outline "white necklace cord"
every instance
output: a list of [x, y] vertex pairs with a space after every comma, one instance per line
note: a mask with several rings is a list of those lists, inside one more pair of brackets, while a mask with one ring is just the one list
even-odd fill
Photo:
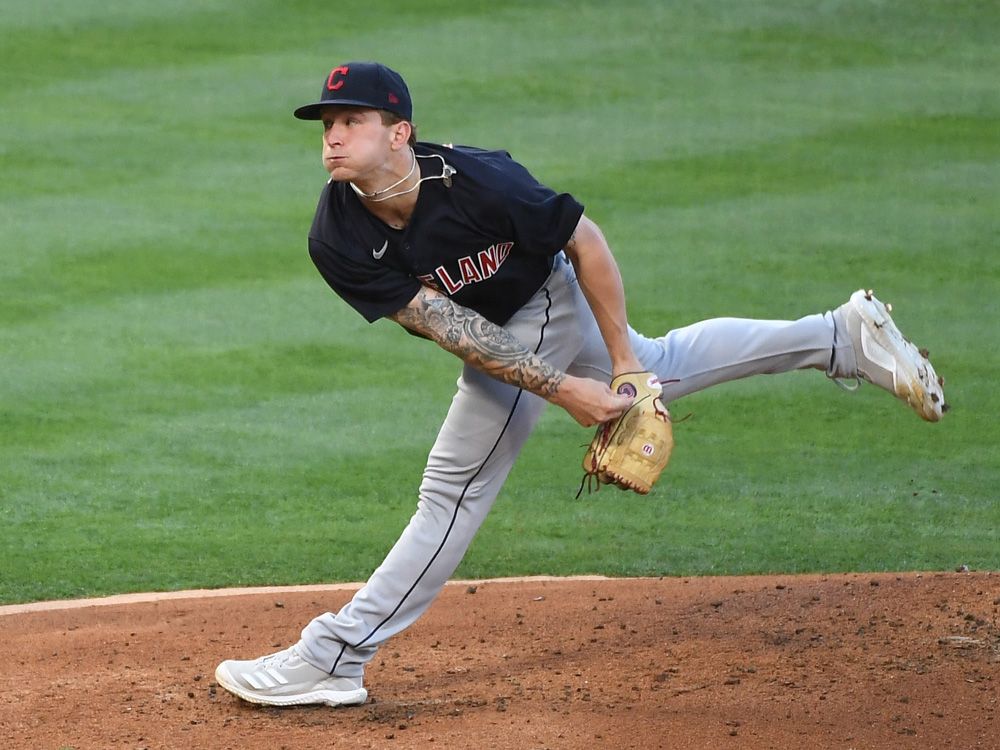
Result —
[[[455, 169], [446, 163], [443, 157], [437, 154], [433, 154], [425, 156], [417, 156], [411, 147], [411, 153], [413, 157], [411, 168], [407, 175], [389, 187], [369, 194], [362, 191], [355, 186], [353, 182], [349, 183], [354, 191], [361, 197], [371, 202], [380, 202], [412, 192], [417, 189], [423, 181], [438, 179], [444, 180], [446, 186], [451, 187], [451, 177], [458, 173]], [[442, 161], [442, 174], [422, 177], [410, 188], [387, 194], [386, 193], [406, 181], [414, 172], [418, 158], [436, 158]]]
[[386, 188], [368, 193], [361, 190], [352, 182], [350, 183], [355, 192], [361, 197], [369, 200], [374, 199], [395, 188], [410, 178], [416, 169], [416, 156], [414, 151], [411, 146], [410, 150], [411, 154], [411, 166], [407, 174], [396, 182]]

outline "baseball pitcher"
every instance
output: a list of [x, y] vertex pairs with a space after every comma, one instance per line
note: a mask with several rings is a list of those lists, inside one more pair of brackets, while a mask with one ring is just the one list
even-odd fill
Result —
[[575, 197], [545, 187], [506, 152], [417, 142], [409, 90], [399, 74], [378, 62], [347, 62], [325, 74], [319, 99], [294, 111], [295, 117], [322, 125], [322, 159], [330, 177], [321, 193], [308, 239], [309, 254], [322, 277], [339, 297], [369, 321], [386, 318], [454, 354], [464, 363], [454, 399], [430, 452], [418, 490], [416, 511], [389, 554], [351, 601], [338, 611], [321, 614], [305, 626], [297, 643], [277, 653], [248, 661], [224, 660], [215, 671], [218, 684], [248, 702], [277, 706], [308, 704], [347, 705], [365, 703], [364, 668], [384, 642], [413, 623], [430, 605], [462, 559], [548, 401], [566, 410], [579, 424], [598, 429], [583, 459], [583, 472], [593, 481], [648, 493], [665, 465], [673, 443], [668, 406], [674, 399], [737, 378], [796, 370], [817, 370], [831, 378], [864, 380], [890, 392], [928, 421], [938, 421], [946, 407], [940, 381], [929, 362], [896, 328], [885, 305], [862, 289], [840, 307], [789, 321], [718, 318], [648, 337], [628, 327], [621, 276], [605, 236]]

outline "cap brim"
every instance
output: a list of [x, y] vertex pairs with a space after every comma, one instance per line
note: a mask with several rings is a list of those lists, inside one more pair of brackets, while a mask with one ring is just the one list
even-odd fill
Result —
[[294, 116], [299, 119], [304, 120], [317, 120], [321, 119], [321, 111], [323, 106], [335, 106], [339, 105], [354, 106], [370, 109], [378, 109], [377, 107], [373, 107], [371, 103], [357, 100], [343, 99], [336, 100], [326, 100], [300, 107], [294, 110]]

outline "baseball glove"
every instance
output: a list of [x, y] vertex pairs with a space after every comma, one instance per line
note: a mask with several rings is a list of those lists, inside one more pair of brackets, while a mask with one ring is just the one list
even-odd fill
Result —
[[642, 494], [648, 493], [668, 463], [673, 446], [673, 439], [670, 415], [662, 400], [662, 387], [656, 375], [648, 372], [622, 374], [613, 379], [610, 387], [614, 393], [634, 395], [634, 401], [624, 415], [600, 425], [586, 452], [583, 463], [585, 473], [584, 484], [595, 479], [600, 484], [610, 484]]

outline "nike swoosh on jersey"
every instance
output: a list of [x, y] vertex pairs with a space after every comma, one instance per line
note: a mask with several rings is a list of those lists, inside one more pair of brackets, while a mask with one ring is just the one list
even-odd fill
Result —
[[377, 260], [382, 258], [386, 251], [388, 246], [388, 240], [386, 240], [383, 245], [381, 249], [377, 251], [373, 249], [372, 252], [373, 257]]

